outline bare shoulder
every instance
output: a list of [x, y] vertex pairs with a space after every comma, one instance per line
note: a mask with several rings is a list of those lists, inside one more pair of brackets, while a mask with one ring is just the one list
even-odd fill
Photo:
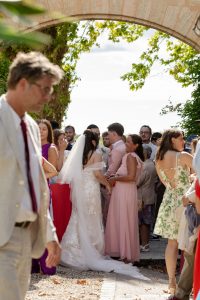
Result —
[[100, 153], [96, 151], [95, 151], [92, 156], [94, 162], [101, 162], [102, 161], [102, 157], [101, 153]]
[[127, 156], [127, 160], [128, 164], [129, 162], [133, 163], [137, 163], [137, 160], [135, 155], [132, 155], [132, 153], [128, 153]]
[[54, 144], [50, 144], [52, 145], [49, 147], [49, 152], [52, 153], [58, 153], [56, 146]]
[[102, 162], [102, 155], [98, 152], [94, 152], [90, 158], [89, 159], [86, 165], [85, 166], [85, 167], [95, 163]]
[[180, 153], [180, 159], [193, 159], [193, 157], [190, 153], [183, 151]]
[[183, 151], [182, 153], [181, 151], [179, 158], [180, 156], [180, 161], [182, 164], [186, 164], [187, 166], [191, 168], [192, 166], [193, 157], [190, 153]]

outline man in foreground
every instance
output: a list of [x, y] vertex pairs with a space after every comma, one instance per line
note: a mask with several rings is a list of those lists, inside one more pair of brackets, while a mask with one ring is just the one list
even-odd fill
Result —
[[8, 90], [6, 94], [0, 97], [0, 200], [0, 299], [11, 300], [23, 300], [27, 291], [30, 275], [32, 257], [37, 258], [41, 256], [46, 246], [48, 252], [48, 256], [46, 262], [48, 267], [56, 266], [60, 258], [60, 247], [55, 233], [55, 229], [49, 216], [49, 192], [48, 188], [42, 167], [42, 161], [40, 145], [40, 136], [38, 127], [35, 122], [26, 112], [37, 112], [50, 100], [53, 89], [53, 85], [59, 83], [63, 75], [62, 70], [57, 66], [49, 62], [49, 60], [40, 53], [34, 52], [28, 53], [19, 53], [10, 67], [7, 84]]

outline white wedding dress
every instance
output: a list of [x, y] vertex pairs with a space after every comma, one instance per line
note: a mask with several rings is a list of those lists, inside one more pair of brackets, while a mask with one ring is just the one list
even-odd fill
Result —
[[[84, 229], [87, 231], [89, 240], [95, 249], [103, 256], [104, 250], [104, 236], [102, 220], [100, 191], [99, 184], [96, 179], [93, 172], [94, 170], [98, 170], [103, 168], [103, 163], [97, 163], [89, 166], [84, 169], [83, 173], [81, 193], [84, 194], [84, 204], [82, 207], [82, 214], [85, 220]], [[63, 236], [61, 244], [62, 250], [61, 263], [69, 265], [82, 269], [88, 269], [87, 258], [84, 253], [81, 246], [83, 241], [81, 241], [80, 236], [79, 210], [73, 204], [71, 217], [67, 228]]]
[[81, 135], [77, 140], [72, 150], [59, 175], [59, 181], [65, 183], [69, 183], [71, 188], [72, 214], [68, 225], [61, 242], [62, 251], [61, 254], [61, 264], [76, 268], [83, 270], [89, 270], [110, 272], [114, 272], [145, 280], [149, 280], [141, 274], [137, 268], [131, 265], [121, 262], [113, 260], [108, 257], [104, 256], [104, 236], [102, 220], [100, 186], [94, 174], [94, 170], [99, 170], [103, 168], [103, 162], [93, 164], [82, 169], [82, 158], [85, 141], [85, 136]]

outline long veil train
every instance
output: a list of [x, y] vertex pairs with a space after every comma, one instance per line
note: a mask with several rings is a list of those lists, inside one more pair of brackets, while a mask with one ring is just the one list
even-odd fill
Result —
[[106, 256], [101, 255], [94, 246], [91, 242], [87, 228], [85, 219], [87, 207], [85, 205], [83, 179], [82, 156], [85, 143], [85, 135], [81, 135], [77, 140], [66, 161], [60, 173], [58, 178], [59, 182], [66, 183], [70, 184], [71, 190], [71, 198], [73, 209], [75, 209], [77, 218], [78, 226], [77, 226], [80, 248], [84, 258], [84, 262], [82, 262], [78, 265], [72, 260], [66, 262], [64, 255], [61, 255], [61, 259], [62, 263], [75, 267], [86, 270], [90, 269], [96, 271], [115, 272], [121, 274], [131, 276], [131, 277], [146, 280], [150, 280], [142, 275], [137, 268], [129, 264], [125, 264], [121, 262], [114, 260]]

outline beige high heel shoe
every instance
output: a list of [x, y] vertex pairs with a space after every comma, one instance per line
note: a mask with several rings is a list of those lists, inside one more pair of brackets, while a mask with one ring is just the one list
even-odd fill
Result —
[[176, 287], [168, 287], [168, 294], [172, 295], [173, 296], [174, 296], [176, 291]]
[[176, 291], [176, 279], [174, 278], [170, 280], [169, 279], [168, 292], [169, 294], [174, 296]]

